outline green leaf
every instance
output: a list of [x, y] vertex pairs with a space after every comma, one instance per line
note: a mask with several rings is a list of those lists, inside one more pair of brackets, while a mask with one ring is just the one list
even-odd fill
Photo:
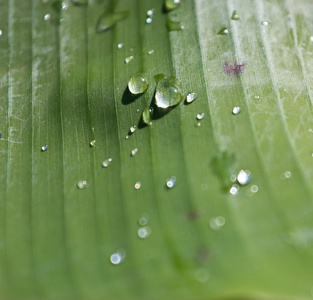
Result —
[[[225, 0], [218, 1], [196, 0], [166, 1], [156, 0], [84, 1], [0, 0], [0, 93], [1, 97], [0, 114], [0, 299], [162, 300], [167, 299], [195, 300], [206, 299], [312, 299], [313, 239], [313, 186], [312, 157], [313, 149], [312, 86], [312, 5], [310, 0], [279, 0], [275, 1]], [[154, 107], [158, 83], [175, 77], [175, 85], [181, 96], [171, 109], [152, 114], [153, 126], [142, 126], [143, 113], [149, 123], [149, 107]], [[128, 90], [128, 81], [136, 73], [144, 73], [149, 83], [147, 91], [134, 97]], [[183, 25], [182, 30], [168, 31], [168, 21]], [[191, 103], [181, 102], [189, 93], [197, 93], [197, 99]], [[166, 78], [159, 77], [155, 85], [153, 79], [156, 74], [165, 74]], [[240, 114], [232, 114], [233, 107], [240, 107]]]

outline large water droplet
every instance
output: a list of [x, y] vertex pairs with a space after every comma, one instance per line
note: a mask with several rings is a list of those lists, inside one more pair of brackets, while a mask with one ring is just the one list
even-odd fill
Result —
[[166, 184], [167, 188], [171, 189], [172, 188], [176, 185], [176, 178], [177, 177], [173, 176], [171, 178], [166, 180]]
[[244, 185], [248, 184], [251, 180], [252, 178], [249, 170], [240, 170], [237, 176], [237, 180], [239, 184]]
[[224, 27], [217, 33], [220, 35], [227, 35], [229, 32], [227, 28], [225, 27]]
[[105, 12], [103, 15], [102, 14], [98, 20], [96, 28], [97, 33], [98, 32], [102, 32], [107, 30], [111, 28], [118, 22], [127, 17], [129, 13], [128, 11], [119, 12], [115, 12], [109, 11], [110, 12]]
[[78, 180], [77, 187], [80, 189], [84, 189], [88, 187], [88, 182], [85, 180], [80, 180], [79, 182]]
[[139, 228], [137, 233], [139, 237], [143, 239], [148, 237], [150, 235], [151, 231], [151, 227], [149, 226], [146, 226]]
[[128, 86], [130, 92], [135, 95], [145, 93], [147, 90], [149, 86], [147, 81], [143, 74], [141, 73], [137, 73], [131, 77], [129, 81]]
[[106, 168], [109, 167], [112, 161], [112, 158], [109, 158], [105, 160], [102, 162], [102, 167]]
[[182, 100], [182, 96], [180, 88], [178, 85], [176, 78], [172, 77], [167, 79], [166, 78], [160, 79], [157, 84], [155, 96], [155, 100], [156, 104], [159, 108], [166, 108], [174, 106], [179, 104]]
[[146, 107], [143, 112], [142, 115], [142, 121], [146, 124], [150, 126], [152, 125], [151, 116], [152, 111], [151, 108], [147, 107]]
[[237, 10], [234, 10], [231, 17], [232, 20], [239, 20], [240, 19], [236, 11]]
[[189, 93], [186, 98], [186, 102], [189, 103], [193, 102], [197, 97], [197, 94], [193, 92], [191, 93]]
[[165, 7], [166, 11], [168, 11], [178, 8], [180, 5], [180, 0], [165, 0]]
[[234, 107], [232, 111], [232, 114], [236, 115], [240, 113], [241, 109], [240, 111], [240, 107]]
[[76, 5], [87, 5], [88, 4], [88, 0], [72, 0], [72, 3]]
[[168, 20], [167, 25], [168, 30], [171, 31], [179, 31], [184, 29], [184, 27], [182, 23], [183, 22], [177, 21]]
[[43, 152], [47, 150], [48, 149], [48, 145], [45, 145], [41, 147], [41, 151]]

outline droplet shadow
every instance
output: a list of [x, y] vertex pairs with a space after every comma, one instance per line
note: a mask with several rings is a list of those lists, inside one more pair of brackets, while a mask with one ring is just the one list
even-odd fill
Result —
[[142, 95], [143, 94], [139, 94], [135, 95], [131, 93], [128, 87], [129, 86], [127, 86], [122, 96], [122, 104], [124, 105], [128, 105], [132, 103]]

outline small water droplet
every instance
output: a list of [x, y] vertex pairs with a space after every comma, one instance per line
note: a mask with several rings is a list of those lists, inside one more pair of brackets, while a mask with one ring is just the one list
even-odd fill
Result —
[[68, 8], [68, 4], [64, 2], [62, 2], [62, 7], [61, 5], [62, 10], [67, 10]]
[[189, 103], [193, 102], [197, 97], [197, 94], [193, 92], [192, 93], [188, 93], [186, 98], [186, 102]]
[[179, 104], [182, 100], [182, 96], [180, 88], [178, 85], [176, 78], [172, 77], [168, 78], [164, 78], [159, 80], [156, 87], [155, 99], [156, 105], [160, 108], [166, 108], [174, 106]]
[[131, 93], [135, 95], [140, 94], [142, 94], [146, 92], [149, 86], [149, 85], [146, 79], [142, 73], [137, 73], [131, 77], [128, 83], [128, 88]]
[[145, 22], [147, 23], [145, 24], [151, 24], [153, 20], [151, 17], [148, 17]]
[[240, 185], [244, 185], [248, 184], [251, 180], [251, 175], [249, 170], [240, 170], [237, 176], [237, 180]]
[[141, 181], [140, 183], [139, 181], [135, 183], [134, 188], [137, 190], [141, 188]]
[[121, 263], [124, 259], [126, 254], [124, 250], [122, 249], [120, 249], [120, 250], [114, 253], [110, 256], [110, 260], [112, 264], [117, 265]]
[[138, 153], [138, 148], [134, 148], [131, 152], [131, 156], [135, 157], [134, 156]]
[[89, 144], [90, 144], [90, 147], [95, 147], [96, 143], [96, 140], [92, 140]]
[[240, 113], [241, 109], [240, 111], [240, 107], [234, 107], [232, 111], [232, 114], [236, 115]]
[[221, 229], [221, 227], [225, 225], [225, 218], [221, 216], [211, 219], [210, 224], [210, 226], [212, 230], [216, 231], [220, 229]]
[[252, 185], [251, 188], [251, 192], [254, 193], [258, 192], [258, 186], [256, 185]]
[[109, 167], [112, 161], [112, 158], [109, 158], [105, 160], [102, 162], [102, 167], [106, 168]]
[[96, 27], [96, 31], [99, 33], [107, 30], [111, 28], [118, 22], [124, 19], [128, 16], [129, 12], [127, 11], [119, 12], [115, 12], [109, 11], [107, 12], [106, 12], [99, 17]]
[[154, 13], [154, 9], [151, 9], [147, 11], [147, 16], [152, 17]]
[[199, 268], [201, 269], [196, 270], [195, 275], [196, 280], [197, 280], [202, 283], [206, 282], [209, 278], [209, 274], [207, 270], [203, 268]]
[[142, 121], [146, 124], [150, 126], [152, 125], [151, 118], [151, 116], [153, 112], [149, 107], [146, 107], [143, 112], [142, 115]]
[[130, 127], [129, 131], [130, 133], [134, 133], [135, 132], [137, 128], [136, 129], [136, 125], [134, 125]]
[[220, 30], [218, 33], [218, 35], [227, 35], [229, 32], [227, 28], [225, 27], [224, 27], [221, 29]]
[[148, 55], [152, 55], [154, 52], [154, 50], [150, 50], [148, 53]]
[[168, 30], [171, 31], [179, 31], [184, 29], [184, 25], [180, 21], [176, 21], [168, 20], [167, 25]]
[[196, 117], [198, 121], [199, 120], [203, 120], [205, 116], [205, 113], [198, 113]]
[[237, 195], [239, 191], [239, 186], [236, 184], [235, 184], [230, 188], [229, 193], [232, 195]]
[[134, 57], [132, 56], [130, 56], [124, 59], [126, 60], [124, 62], [127, 64], [131, 62], [129, 61], [132, 61]]
[[41, 147], [41, 151], [43, 152], [47, 150], [48, 149], [48, 145], [45, 145]]
[[289, 171], [285, 171], [283, 175], [285, 178], [289, 179], [291, 177], [292, 173]]
[[265, 20], [261, 22], [262, 25], [267, 27], [268, 26], [270, 25], [270, 22], [266, 20]]
[[230, 180], [231, 182], [235, 182], [237, 178], [238, 177], [234, 174], [233, 173], [230, 177]]
[[126, 135], [125, 140], [129, 139], [129, 135]]
[[151, 231], [151, 227], [149, 226], [146, 226], [139, 228], [137, 233], [139, 237], [143, 239], [148, 237], [150, 235]]
[[144, 226], [148, 224], [149, 222], [149, 216], [145, 214], [141, 217], [140, 217], [138, 221], [139, 225]]
[[231, 17], [232, 20], [240, 20], [240, 19], [236, 11], [237, 10], [234, 10]]
[[44, 20], [47, 21], [51, 19], [51, 15], [50, 14], [46, 14], [44, 17]]
[[196, 122], [195, 125], [196, 127], [200, 127], [202, 125], [201, 122]]
[[172, 188], [176, 185], [176, 178], [177, 177], [173, 176], [171, 178], [166, 180], [166, 184], [167, 188], [171, 189]]
[[121, 49], [122, 48], [124, 44], [122, 43], [120, 43], [117, 45], [118, 49]]
[[255, 100], [260, 100], [260, 96], [256, 95], [254, 97]]
[[88, 182], [85, 180], [80, 180], [79, 182], [78, 180], [77, 187], [80, 189], [84, 189], [88, 187]]
[[168, 11], [178, 8], [180, 5], [180, 0], [165, 0], [165, 7], [166, 11]]
[[310, 41], [313, 42], [313, 36], [310, 36]]

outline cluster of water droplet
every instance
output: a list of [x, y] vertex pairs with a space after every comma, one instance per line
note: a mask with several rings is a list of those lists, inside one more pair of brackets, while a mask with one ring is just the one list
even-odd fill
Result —
[[151, 233], [151, 228], [152, 227], [148, 226], [149, 220], [149, 216], [146, 214], [143, 215], [143, 216], [139, 218], [138, 222], [140, 227], [139, 228], [137, 232], [139, 238], [144, 239], [148, 237]]

